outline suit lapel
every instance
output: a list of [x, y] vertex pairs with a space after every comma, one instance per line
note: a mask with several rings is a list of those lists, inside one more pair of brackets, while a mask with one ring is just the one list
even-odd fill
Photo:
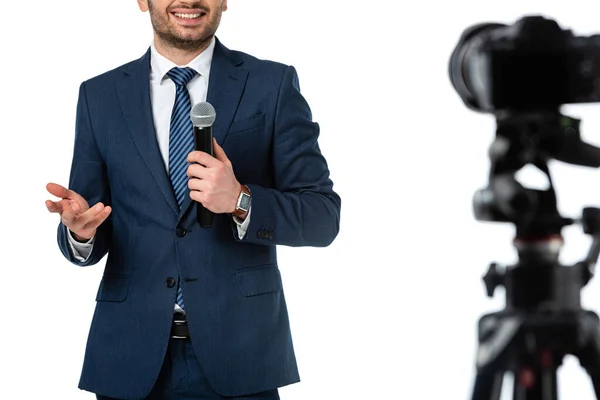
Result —
[[220, 43], [217, 38], [210, 74], [209, 85], [207, 95], [207, 102], [213, 105], [217, 113], [215, 121], [213, 125], [213, 136], [221, 146], [238, 108], [246, 83], [248, 72], [244, 69], [238, 67], [244, 62], [232, 52]]
[[118, 94], [121, 106], [129, 132], [139, 152], [165, 199], [174, 212], [178, 214], [179, 210], [165, 166], [161, 156], [156, 137], [156, 133], [153, 121], [150, 93], [150, 49], [144, 56], [131, 64], [129, 70], [125, 71], [125, 75], [122, 80], [118, 82]]
[[[215, 108], [216, 114], [216, 118], [212, 128], [213, 136], [219, 145], [223, 144], [224, 140], [238, 108], [246, 83], [248, 72], [239, 66], [244, 62], [232, 52], [224, 46], [216, 39], [215, 47], [211, 66], [207, 96], [207, 102], [211, 104]], [[185, 214], [192, 203], [188, 193], [182, 206], [182, 210], [179, 216], [180, 220]]]

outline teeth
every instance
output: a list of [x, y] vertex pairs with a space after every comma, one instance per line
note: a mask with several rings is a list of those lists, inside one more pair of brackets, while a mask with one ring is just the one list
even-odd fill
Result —
[[180, 18], [183, 18], [190, 19], [198, 18], [202, 15], [200, 14], [188, 14], [178, 13], [174, 13], [174, 15]]

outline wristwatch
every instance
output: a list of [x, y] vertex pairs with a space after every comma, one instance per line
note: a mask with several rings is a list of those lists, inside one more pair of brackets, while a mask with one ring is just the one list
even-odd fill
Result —
[[234, 216], [238, 217], [248, 212], [250, 208], [251, 198], [251, 194], [249, 189], [246, 185], [242, 185], [240, 194], [238, 198], [236, 208], [231, 214]]

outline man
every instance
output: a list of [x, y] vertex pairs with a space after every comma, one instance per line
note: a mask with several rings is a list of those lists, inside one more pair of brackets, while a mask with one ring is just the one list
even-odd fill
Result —
[[[64, 256], [78, 266], [94, 265], [108, 254], [97, 297], [79, 387], [96, 394], [98, 399], [279, 399], [277, 388], [299, 381], [275, 246], [329, 246], [339, 231], [340, 198], [333, 190], [327, 165], [318, 147], [318, 125], [312, 122], [310, 110], [300, 92], [294, 68], [226, 49], [214, 35], [228, 0], [137, 0], [141, 11], [149, 11], [154, 30], [153, 44], [142, 58], [80, 84], [74, 152], [68, 189], [52, 182], [46, 189], [59, 200], [46, 202], [50, 212], [61, 214], [57, 240]], [[190, 107], [202, 101], [209, 101], [218, 112], [213, 126], [214, 156], [193, 150]], [[196, 221], [196, 208], [199, 203], [216, 214], [212, 228], [201, 228]]]

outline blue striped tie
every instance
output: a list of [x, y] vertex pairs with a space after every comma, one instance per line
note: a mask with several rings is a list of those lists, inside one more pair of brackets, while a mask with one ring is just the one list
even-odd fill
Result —
[[[191, 103], [188, 91], [186, 86], [191, 79], [196, 75], [196, 71], [190, 68], [173, 68], [167, 74], [170, 79], [176, 84], [176, 95], [171, 117], [170, 127], [169, 148], [169, 169], [172, 186], [179, 206], [181, 209], [187, 190], [187, 170], [188, 166], [187, 159], [188, 154], [193, 150], [193, 125], [190, 118], [191, 107]], [[184, 306], [182, 288], [178, 282], [176, 302], [183, 310]]]

